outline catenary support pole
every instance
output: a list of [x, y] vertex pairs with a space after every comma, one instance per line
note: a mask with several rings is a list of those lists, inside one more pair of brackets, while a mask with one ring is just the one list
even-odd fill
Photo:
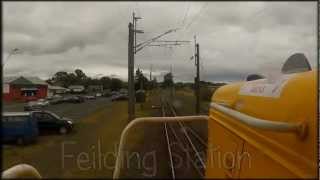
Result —
[[197, 68], [196, 83], [196, 114], [199, 114], [200, 112], [200, 62], [199, 49], [199, 45], [197, 42], [196, 47], [196, 64]]
[[129, 33], [128, 52], [128, 96], [129, 94], [128, 103], [128, 115], [129, 121], [133, 120], [135, 117], [135, 103], [134, 84], [134, 37], [133, 24], [131, 23], [129, 23]]

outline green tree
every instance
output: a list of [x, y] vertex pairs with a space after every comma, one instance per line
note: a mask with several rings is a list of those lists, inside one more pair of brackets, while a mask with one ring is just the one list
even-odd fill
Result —
[[112, 78], [111, 81], [111, 86], [110, 87], [112, 91], [116, 91], [122, 88], [122, 81], [120, 79], [116, 78]]
[[139, 67], [136, 71], [135, 80], [135, 90], [141, 89], [139, 88], [142, 86], [144, 90], [148, 89], [149, 85], [148, 77], [147, 79], [143, 74], [142, 70], [140, 70]]
[[117, 78], [111, 78], [107, 76], [104, 76], [99, 79], [95, 78], [88, 77], [81, 69], [76, 69], [75, 71], [70, 73], [63, 71], [59, 71], [55, 73], [53, 77], [48, 79], [47, 81], [49, 84], [56, 85], [64, 87], [68, 87], [71, 85], [85, 85], [83, 86], [87, 87], [90, 85], [102, 85], [104, 89], [107, 89], [118, 90], [123, 87], [128, 85], [121, 80]]
[[55, 73], [53, 77], [52, 77], [50, 81], [55, 85], [63, 86], [64, 87], [68, 87], [68, 73], [64, 71], [60, 71], [56, 73]]
[[173, 79], [172, 73], [168, 73], [164, 75], [164, 80], [162, 84], [162, 86], [166, 88], [166, 87], [170, 87], [174, 84]]
[[77, 69], [74, 71], [77, 78], [80, 79], [85, 79], [87, 77], [85, 73], [80, 69]]
[[155, 76], [151, 82], [149, 82], [149, 89], [152, 89], [157, 88], [158, 84], [156, 77]]
[[111, 85], [111, 80], [112, 82], [111, 78], [110, 78], [106, 76], [100, 78], [100, 82], [103, 87], [103, 89], [110, 89]]

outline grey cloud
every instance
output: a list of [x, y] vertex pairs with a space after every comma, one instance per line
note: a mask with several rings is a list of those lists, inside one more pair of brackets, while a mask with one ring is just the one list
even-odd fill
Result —
[[[59, 70], [71, 70], [79, 66], [86, 72], [91, 73], [114, 74], [125, 79], [127, 75], [128, 24], [131, 19], [132, 11], [135, 10], [137, 15], [144, 18], [138, 21], [138, 29], [143, 29], [146, 33], [137, 35], [138, 44], [170, 29], [178, 27], [183, 28], [176, 32], [167, 35], [162, 39], [173, 40], [193, 40], [193, 36], [197, 34], [197, 40], [200, 44], [200, 53], [203, 69], [201, 77], [205, 80], [242, 79], [247, 74], [253, 72], [261, 72], [274, 69], [279, 69], [285, 60], [292, 54], [296, 52], [303, 52], [315, 68], [316, 60], [316, 2], [137, 2], [3, 2], [3, 58], [7, 55], [10, 49], [17, 47], [23, 50], [23, 54], [12, 56], [6, 67], [5, 73], [11, 74], [18, 73], [32, 73], [47, 77]], [[154, 47], [147, 47], [137, 54], [135, 60], [135, 66], [140, 67], [147, 73], [150, 65], [154, 65], [154, 73], [160, 76], [169, 70], [171, 64], [177, 80], [193, 81], [195, 69], [194, 63], [188, 59], [194, 54], [193, 42], [188, 45], [170, 49]], [[185, 16], [184, 27], [180, 26]], [[189, 10], [186, 15], [186, 10], [189, 5]], [[267, 64], [273, 65], [266, 68]]]

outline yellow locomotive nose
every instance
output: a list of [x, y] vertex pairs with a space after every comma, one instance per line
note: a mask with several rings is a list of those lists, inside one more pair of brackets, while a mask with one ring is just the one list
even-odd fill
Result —
[[318, 162], [317, 157], [317, 91], [317, 71], [307, 71], [303, 72], [295, 72], [281, 75], [278, 79], [274, 80], [262, 79], [247, 81], [226, 85], [219, 88], [213, 95], [209, 115], [210, 118], [208, 124], [209, 128], [206, 173], [206, 178], [271, 178], [275, 177], [296, 178], [316, 178]]

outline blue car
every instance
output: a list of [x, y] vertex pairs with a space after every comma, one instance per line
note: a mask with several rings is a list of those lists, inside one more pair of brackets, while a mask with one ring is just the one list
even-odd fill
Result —
[[38, 136], [38, 127], [37, 122], [33, 116], [31, 112], [4, 112], [2, 115], [2, 138], [3, 142], [15, 141], [20, 145], [26, 144], [29, 143], [36, 141], [36, 140]]

